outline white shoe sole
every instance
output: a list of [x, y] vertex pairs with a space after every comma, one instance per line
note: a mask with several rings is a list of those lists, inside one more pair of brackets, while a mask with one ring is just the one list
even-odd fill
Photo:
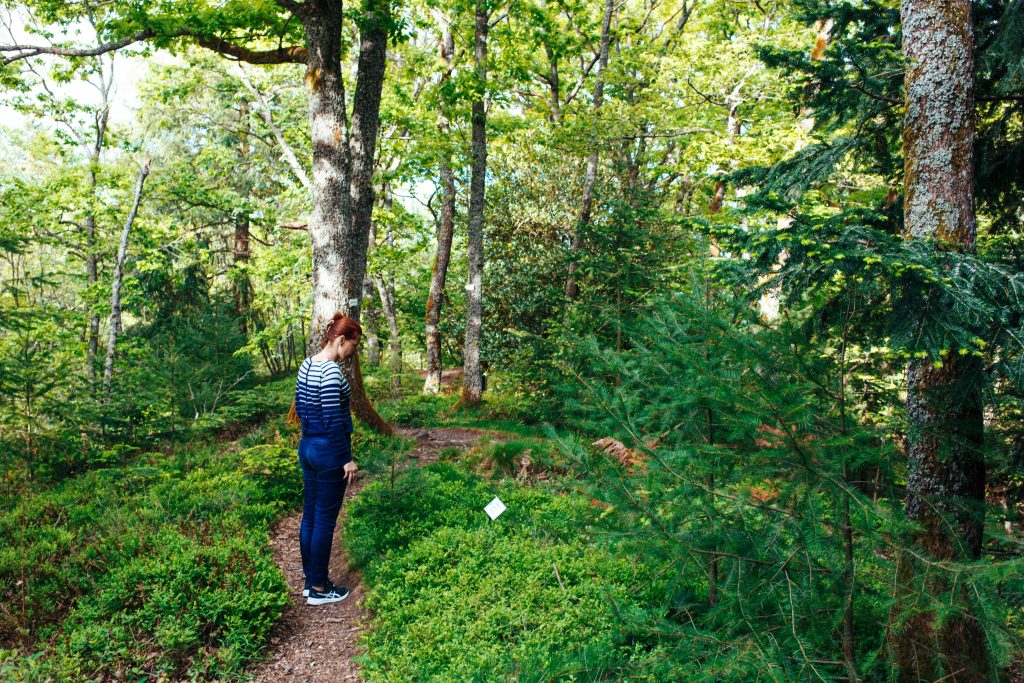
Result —
[[339, 597], [329, 597], [319, 598], [307, 597], [307, 605], [312, 605], [314, 606], [333, 603], [343, 601], [350, 595], [350, 591]]

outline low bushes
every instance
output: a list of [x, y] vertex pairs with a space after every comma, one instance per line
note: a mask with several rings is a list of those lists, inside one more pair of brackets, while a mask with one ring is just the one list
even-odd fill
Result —
[[[352, 560], [363, 568], [369, 591], [366, 604], [374, 615], [374, 628], [363, 637], [367, 650], [362, 669], [367, 681], [492, 680], [576, 680], [601, 675], [636, 652], [635, 638], [616, 625], [615, 610], [629, 607], [651, 609], [658, 584], [653, 568], [625, 557], [615, 557], [591, 544], [587, 534], [596, 511], [583, 500], [535, 487], [489, 482], [447, 463], [436, 463], [422, 470], [406, 472], [394, 482], [372, 482], [350, 506], [345, 538]], [[508, 505], [507, 512], [492, 522], [482, 509], [496, 494]]]
[[[286, 605], [286, 585], [266, 546], [269, 522], [301, 500], [301, 483], [295, 459], [294, 436], [279, 418], [234, 444], [213, 442], [182, 444], [172, 451], [136, 455], [121, 466], [96, 469], [47, 488], [4, 497], [0, 521], [0, 643], [0, 681], [91, 680], [99, 676], [127, 679], [217, 679], [240, 674], [264, 645], [269, 629]], [[283, 411], [280, 403], [267, 405], [268, 393], [239, 408], [245, 420]]]

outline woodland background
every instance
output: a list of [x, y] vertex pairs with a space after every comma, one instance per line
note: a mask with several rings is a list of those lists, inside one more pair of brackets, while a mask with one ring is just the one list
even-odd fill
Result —
[[[335, 309], [359, 317], [366, 333], [359, 361], [346, 369], [355, 385], [356, 457], [376, 478], [350, 505], [344, 544], [371, 591], [362, 675], [369, 680], [987, 681], [1021, 680], [1024, 330], [1024, 5], [1018, 0], [606, 0], [156, 1], [3, 1], [0, 255], [0, 677], [11, 680], [240, 680], [258, 662], [289, 595], [267, 548], [267, 529], [300, 500], [293, 429], [284, 422], [297, 370]], [[476, 426], [505, 434], [425, 468], [399, 467], [410, 445], [393, 427]], [[478, 513], [497, 490], [510, 508], [500, 527]]]

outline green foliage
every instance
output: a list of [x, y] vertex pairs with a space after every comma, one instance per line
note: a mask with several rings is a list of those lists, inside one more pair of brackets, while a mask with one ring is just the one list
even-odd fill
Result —
[[38, 492], [4, 491], [0, 531], [0, 597], [10, 608], [0, 620], [0, 636], [17, 647], [1, 658], [5, 680], [30, 681], [45, 676], [58, 680], [82, 680], [108, 675], [211, 679], [237, 675], [257, 656], [286, 602], [284, 581], [267, 548], [267, 525], [283, 510], [296, 505], [302, 493], [292, 446], [281, 441], [279, 426], [272, 424], [248, 438], [269, 441], [240, 451], [217, 443], [177, 443], [170, 453], [156, 452], [122, 458], [119, 466], [97, 469]]
[[[609, 554], [588, 544], [588, 529], [595, 513], [582, 499], [513, 485], [489, 483], [452, 465], [440, 463], [403, 474], [392, 488], [382, 482], [371, 483], [351, 505], [345, 539], [352, 559], [361, 567], [371, 588], [366, 603], [375, 615], [374, 628], [363, 637], [368, 653], [361, 659], [363, 674], [371, 681], [476, 680], [590, 680], [575, 662], [566, 667], [567, 653], [598, 666], [632, 656], [630, 636], [619, 628], [615, 610], [653, 606], [659, 582], [652, 565]], [[497, 494], [509, 509], [493, 523], [481, 509]]]
[[629, 671], [660, 680], [799, 680], [812, 675], [828, 679], [847, 675], [843, 651], [843, 616], [852, 619], [854, 659], [849, 663], [864, 680], [885, 680], [890, 674], [886, 640], [904, 624], [891, 621], [892, 603], [903, 590], [915, 594], [920, 610], [941, 608], [944, 615], [972, 612], [983, 624], [995, 658], [1005, 664], [1009, 643], [1020, 638], [1002, 596], [1020, 593], [1013, 585], [1022, 570], [1018, 559], [921, 567], [924, 572], [946, 571], [969, 590], [925, 596], [920, 574], [896, 575], [893, 558], [912, 545], [912, 529], [902, 520], [900, 483], [905, 474], [890, 435], [894, 425], [876, 420], [883, 406], [897, 404], [899, 396], [876, 376], [859, 380], [850, 377], [851, 350], [821, 345], [796, 313], [775, 327], [763, 325], [743, 299], [696, 279], [691, 290], [664, 302], [629, 337], [627, 351], [616, 352], [585, 341], [568, 357], [585, 390], [569, 418], [588, 433], [619, 438], [632, 452], [632, 465], [575, 439], [559, 439], [564, 452], [575, 461], [590, 495], [608, 505], [601, 525], [618, 553], [635, 553], [670, 566], [673, 577], [661, 598], [672, 607], [666, 615], [639, 611], [626, 615], [629, 627], [659, 635], [661, 655], [632, 664]]

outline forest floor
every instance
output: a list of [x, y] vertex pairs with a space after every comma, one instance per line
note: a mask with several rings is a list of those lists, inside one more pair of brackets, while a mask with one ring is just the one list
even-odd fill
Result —
[[[340, 542], [345, 527], [347, 506], [343, 504], [336, 531], [330, 563], [332, 580], [338, 585], [347, 587], [353, 592], [345, 601], [323, 606], [307, 606], [301, 595], [304, 581], [299, 553], [298, 536], [302, 513], [300, 509], [272, 527], [270, 544], [275, 560], [285, 576], [290, 590], [291, 603], [274, 629], [266, 659], [255, 671], [253, 680], [262, 683], [301, 681], [312, 683], [361, 680], [358, 662], [352, 660], [360, 653], [358, 642], [360, 632], [369, 622], [363, 606], [365, 587], [358, 571], [350, 567]], [[398, 435], [416, 442], [416, 446], [406, 456], [406, 465], [423, 466], [435, 461], [441, 451], [451, 448], [467, 451], [484, 435], [499, 440], [507, 436], [493, 431], [470, 428], [399, 428]], [[367, 480], [358, 477], [345, 493], [346, 501], [359, 493]]]

